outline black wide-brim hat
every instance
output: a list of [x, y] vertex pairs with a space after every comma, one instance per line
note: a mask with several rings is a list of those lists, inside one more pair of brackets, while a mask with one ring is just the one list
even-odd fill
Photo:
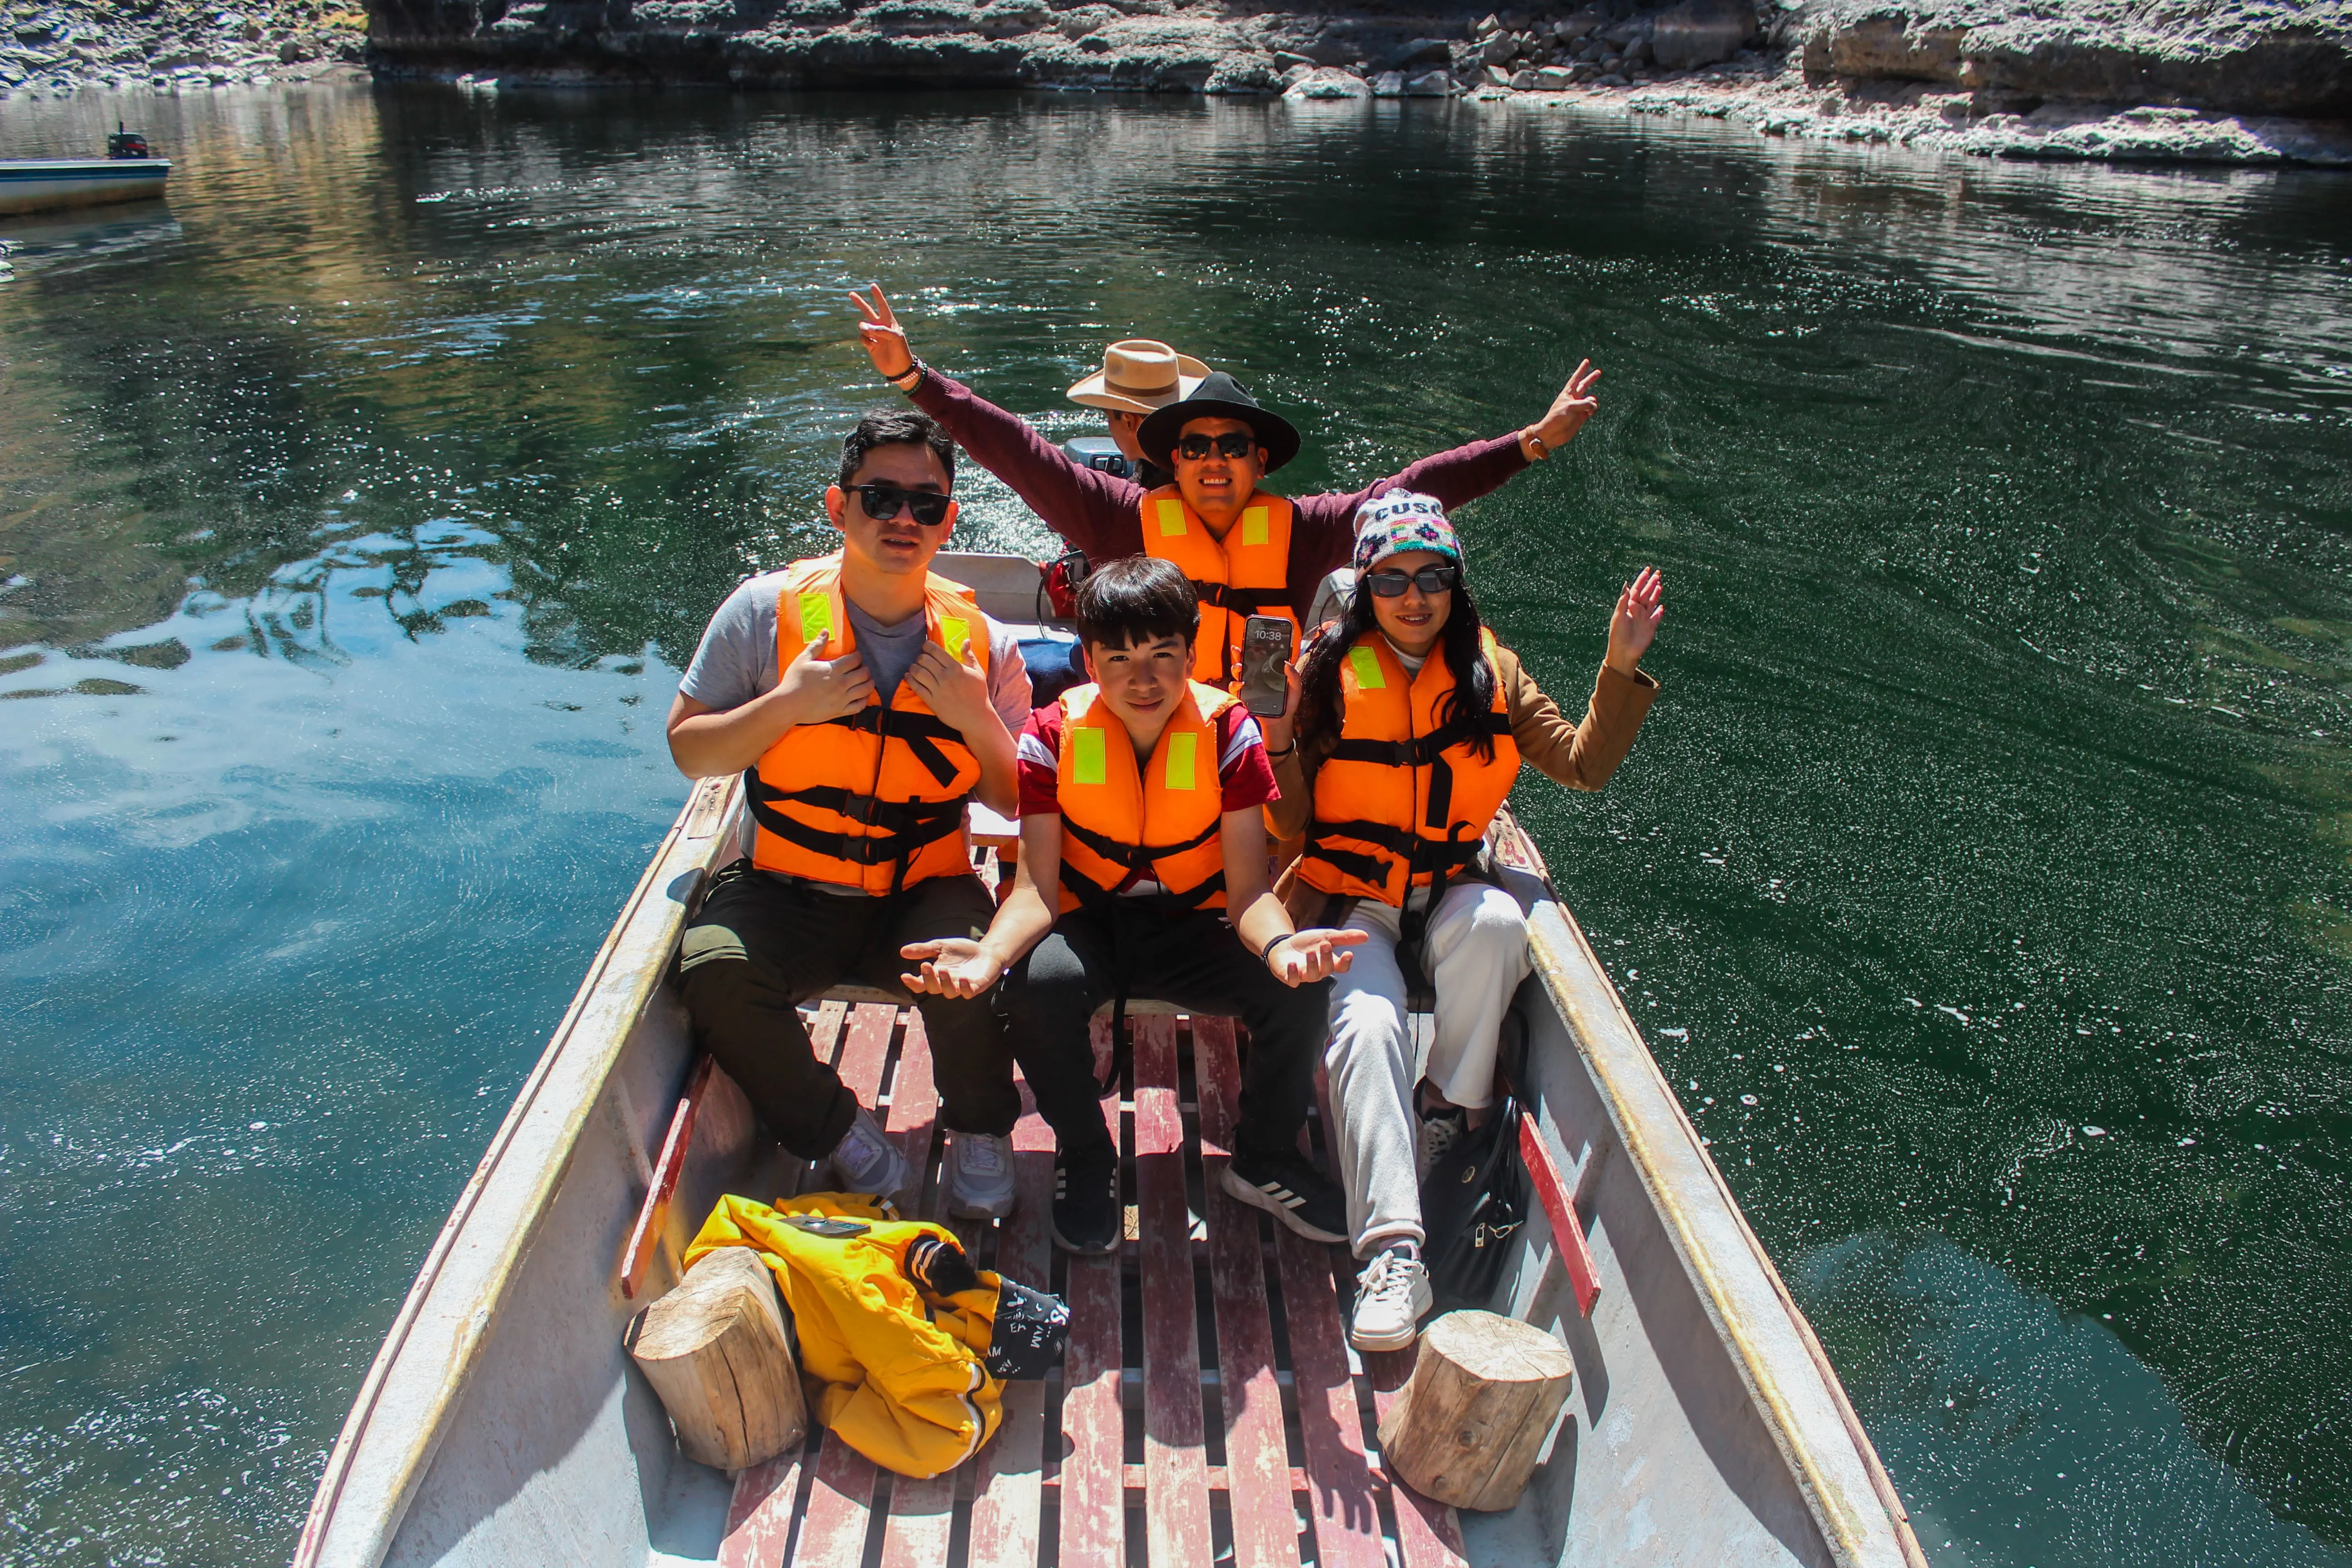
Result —
[[1172, 451], [1185, 423], [1199, 418], [1230, 418], [1246, 421], [1267, 453], [1266, 472], [1278, 470], [1296, 457], [1301, 446], [1300, 433], [1285, 417], [1262, 407], [1238, 382], [1223, 372], [1211, 373], [1189, 395], [1161, 407], [1143, 420], [1137, 436], [1145, 455], [1162, 468], [1171, 468]]

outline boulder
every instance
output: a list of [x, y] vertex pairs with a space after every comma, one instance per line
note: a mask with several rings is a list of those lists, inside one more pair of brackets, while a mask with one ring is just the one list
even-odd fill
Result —
[[1420, 97], [1450, 97], [1458, 94], [1461, 89], [1449, 72], [1437, 69], [1406, 81], [1402, 89], [1404, 96]]
[[1333, 68], [1324, 67], [1312, 69], [1289, 86], [1282, 96], [1291, 100], [1352, 100], [1369, 98], [1372, 93], [1372, 85], [1354, 74]]
[[1575, 79], [1572, 71], [1567, 68], [1551, 67], [1542, 68], [1534, 73], [1536, 78], [1535, 88], [1539, 90], [1560, 90], [1571, 86]]
[[1371, 95], [1378, 98], [1394, 98], [1403, 96], [1405, 79], [1401, 71], [1383, 71], [1370, 79]]
[[1534, 90], [1538, 84], [1538, 73], [1534, 68], [1518, 70], [1511, 76], [1507, 85], [1515, 90], [1523, 91]]

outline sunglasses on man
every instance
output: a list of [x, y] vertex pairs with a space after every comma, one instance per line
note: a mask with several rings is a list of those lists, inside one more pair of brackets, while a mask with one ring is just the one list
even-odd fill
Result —
[[1363, 581], [1376, 596], [1386, 598], [1401, 597], [1410, 585], [1416, 586], [1426, 595], [1452, 590], [1460, 583], [1461, 572], [1458, 565], [1432, 563], [1410, 574], [1399, 570], [1371, 571], [1363, 574]]
[[916, 524], [926, 527], [938, 526], [945, 521], [952, 498], [941, 493], [912, 490], [880, 482], [851, 487], [866, 516], [876, 521], [887, 521], [897, 518], [903, 505]]
[[1196, 461], [1207, 458], [1213, 448], [1220, 455], [1230, 459], [1241, 459], [1252, 455], [1258, 444], [1255, 433], [1226, 433], [1213, 437], [1196, 434], [1183, 435], [1175, 445], [1175, 453], [1185, 459]]

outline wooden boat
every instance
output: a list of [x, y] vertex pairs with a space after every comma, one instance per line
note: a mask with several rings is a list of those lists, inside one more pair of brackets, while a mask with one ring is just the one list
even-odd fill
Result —
[[148, 158], [0, 161], [0, 216], [152, 199], [161, 197], [171, 165], [169, 160]]
[[[1556, 1333], [1574, 1357], [1575, 1388], [1537, 1479], [1509, 1512], [1458, 1515], [1391, 1481], [1380, 1464], [1374, 1422], [1411, 1368], [1410, 1352], [1360, 1358], [1342, 1337], [1352, 1264], [1229, 1199], [1213, 1179], [1236, 1112], [1235, 1026], [1135, 1004], [1132, 1082], [1120, 1104], [1135, 1216], [1119, 1256], [1072, 1260], [1048, 1245], [1052, 1139], [1033, 1113], [1014, 1134], [1022, 1206], [1002, 1227], [961, 1227], [977, 1258], [1069, 1300], [1073, 1331], [1058, 1377], [1007, 1386], [1002, 1431], [962, 1469], [930, 1481], [896, 1478], [824, 1437], [730, 1478], [683, 1459], [657, 1401], [620, 1347], [631, 1314], [675, 1283], [678, 1253], [721, 1193], [789, 1193], [803, 1173], [760, 1135], [740, 1090], [692, 1050], [667, 968], [707, 875], [736, 856], [740, 784], [701, 783], [647, 868], [425, 1260], [333, 1448], [298, 1549], [297, 1568], [720, 1563], [767, 1568], [1204, 1568], [1228, 1554], [1235, 1568], [1508, 1568], [1577, 1563], [1925, 1567], [1902, 1507], [1831, 1367], [1524, 835], [1501, 820], [1495, 848], [1532, 920], [1536, 970], [1517, 1000], [1528, 1026], [1522, 1144], [1541, 1204], [1515, 1237], [1496, 1306]], [[814, 1038], [913, 1159], [908, 1212], [934, 1212], [936, 1105], [920, 1017], [877, 994], [838, 994], [811, 1005]], [[1037, 568], [1007, 557], [948, 557], [939, 564], [1007, 622], [1034, 616]], [[1010, 837], [1002, 821], [978, 825], [982, 841]]]

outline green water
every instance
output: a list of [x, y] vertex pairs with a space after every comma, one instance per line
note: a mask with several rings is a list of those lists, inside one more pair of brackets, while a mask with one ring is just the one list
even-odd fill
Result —
[[[1990, 165], [1781, 146], [1734, 132], [1430, 103], [1306, 106], [1009, 98], [576, 98], [349, 89], [6, 105], [0, 155], [83, 154], [121, 111], [177, 161], [169, 206], [1, 226], [16, 268], [1, 299], [0, 889], [0, 1562], [212, 1563], [283, 1561], [343, 1410], [418, 1260], [681, 794], [658, 721], [709, 611], [741, 573], [822, 547], [814, 500], [852, 411], [886, 398], [850, 344], [849, 286], [880, 279], [929, 359], [1066, 434], [1087, 428], [1058, 396], [1111, 335], [1162, 335], [1239, 374], [1308, 433], [1292, 487], [1364, 482], [1417, 455], [1528, 419], [1581, 355], [1606, 366], [1601, 414], [1566, 454], [1463, 515], [1487, 616], [1564, 699], [1590, 682], [1612, 588], [1646, 561], [1666, 574], [1661, 701], [1629, 765], [1598, 798], [1524, 783], [1521, 807], [1745, 1207], [1820, 1329], [1939, 1564], [2352, 1563], [2352, 181], [2337, 174]], [[1044, 534], [1000, 485], [971, 477], [962, 545], [1044, 549]]]

